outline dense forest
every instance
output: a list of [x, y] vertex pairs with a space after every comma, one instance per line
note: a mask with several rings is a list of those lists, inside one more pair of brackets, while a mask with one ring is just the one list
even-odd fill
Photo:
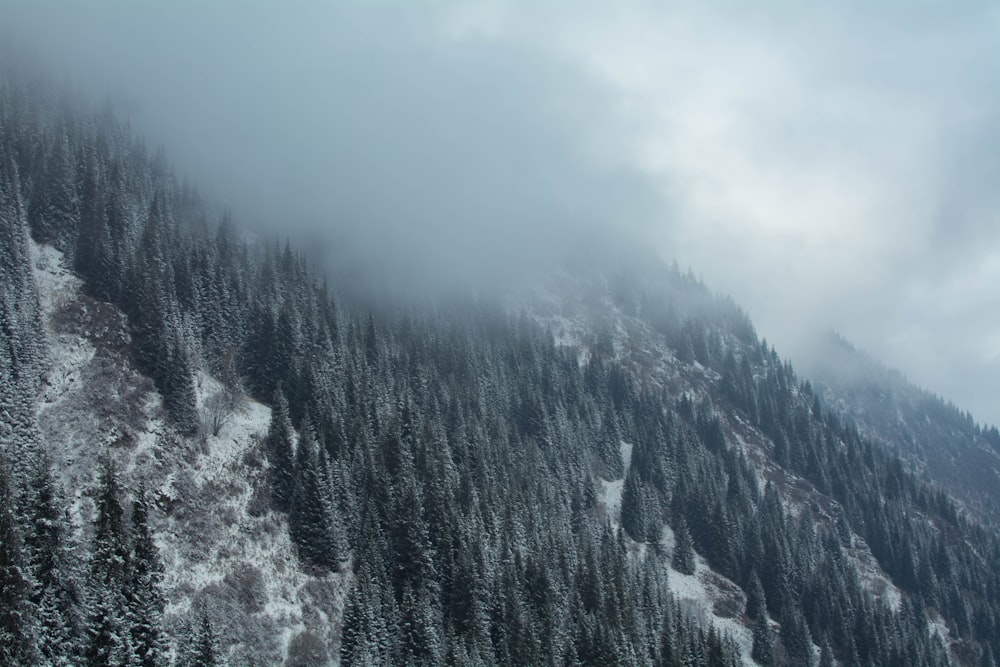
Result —
[[[111, 304], [127, 316], [130, 359], [154, 382], [175, 433], [194, 438], [203, 426], [195, 396], [196, 368], [272, 408], [270, 428], [261, 443], [269, 483], [263, 491], [269, 510], [284, 514], [302, 569], [344, 573], [352, 581], [338, 641], [319, 659], [346, 665], [737, 665], [742, 651], [726, 633], [677, 605], [666, 573], [693, 573], [697, 557], [742, 590], [731, 616], [752, 630], [752, 659], [762, 665], [992, 665], [1000, 646], [1000, 546], [995, 529], [967, 517], [940, 487], [929, 485], [847, 419], [823, 407], [817, 395], [756, 333], [747, 316], [729, 300], [715, 297], [688, 274], [663, 268], [655, 285], [622, 273], [614, 284], [616, 308], [643, 322], [682, 366], [708, 377], [701, 391], [674, 391], [622, 349], [613, 331], [598, 331], [577, 346], [559, 345], [538, 318], [480, 299], [419, 308], [370, 309], [342, 295], [288, 241], [249, 241], [227, 213], [211, 219], [195, 188], [173, 176], [163, 151], [149, 151], [106, 106], [95, 112], [62, 89], [7, 71], [0, 82], [0, 656], [2, 664], [223, 665], [228, 655], [209, 612], [192, 610], [182, 633], [165, 628], [159, 549], [148, 528], [149, 516], [165, 510], [120, 483], [114, 444], [105, 446], [92, 518], [78, 526], [65, 509], [74, 490], [59, 487], [51, 471], [60, 464], [36, 426], [36, 398], [47, 367], [45, 335], [29, 251], [31, 241], [62, 250], [94, 302]], [[850, 553], [863, 542], [902, 594], [897, 606], [868, 590]], [[600, 499], [602, 480], [623, 479], [620, 522], [613, 521]], [[766, 465], [748, 455], [736, 431], [737, 424], [766, 435]], [[950, 646], [928, 628], [935, 619], [947, 628]], [[792, 485], [807, 499], [796, 505]]]

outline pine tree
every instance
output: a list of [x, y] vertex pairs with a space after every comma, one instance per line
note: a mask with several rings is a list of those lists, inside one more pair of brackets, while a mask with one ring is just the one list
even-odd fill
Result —
[[302, 426], [296, 455], [295, 484], [289, 511], [289, 528], [292, 540], [296, 544], [299, 556], [305, 565], [334, 570], [346, 555], [344, 551], [345, 541], [343, 523], [324, 483], [325, 479], [318, 455], [314, 429], [307, 414]]
[[787, 604], [781, 618], [781, 627], [780, 636], [788, 656], [795, 664], [809, 664], [812, 642], [801, 608], [796, 604]]
[[397, 615], [391, 589], [384, 575], [384, 570], [380, 563], [363, 561], [357, 573], [354, 587], [349, 594], [344, 613], [340, 658], [343, 667], [360, 666], [366, 667], [393, 663], [393, 656], [397, 655], [395, 622]]
[[87, 664], [97, 667], [127, 665], [135, 661], [129, 621], [128, 594], [131, 571], [131, 548], [127, 533], [116, 468], [109, 458], [102, 465], [97, 503], [97, 515], [91, 561], [90, 588], [91, 610], [88, 622], [89, 640], [86, 652]]
[[279, 511], [287, 512], [290, 508], [295, 485], [295, 460], [293, 436], [287, 401], [280, 387], [274, 394], [270, 424], [266, 440], [267, 453], [270, 465], [269, 475], [272, 505]]
[[748, 618], [754, 621], [762, 616], [766, 616], [766, 605], [765, 594], [759, 578], [755, 569], [752, 569], [748, 585], [746, 590], [747, 598], [745, 613]]
[[216, 638], [207, 612], [203, 609], [201, 613], [200, 625], [194, 645], [194, 651], [188, 667], [221, 667], [222, 663], [220, 656]]
[[821, 648], [818, 667], [835, 667], [833, 653], [828, 636], [825, 636]]
[[769, 667], [774, 664], [773, 653], [773, 640], [772, 633], [769, 627], [766, 615], [762, 615], [755, 620], [752, 627], [753, 639], [753, 643], [751, 655], [755, 661], [763, 667]]
[[10, 477], [4, 457], [0, 453], [0, 665], [35, 665], [38, 658], [35, 642], [34, 621], [30, 600], [31, 582], [24, 559], [20, 530], [15, 519]]
[[66, 664], [75, 658], [75, 645], [82, 628], [80, 604], [81, 593], [76, 576], [75, 559], [71, 545], [67, 544], [65, 525], [66, 521], [51, 472], [48, 457], [43, 455], [38, 462], [32, 478], [31, 506], [29, 513], [29, 527], [25, 541], [35, 584], [32, 600], [37, 610], [39, 629], [39, 647], [43, 660], [52, 664]]
[[675, 540], [674, 549], [671, 562], [674, 569], [683, 574], [692, 575], [695, 571], [695, 561], [693, 547], [693, 542], [685, 518], [680, 514], [675, 520], [675, 527], [674, 534]]
[[164, 662], [166, 643], [161, 631], [162, 619], [165, 601], [159, 587], [162, 580], [162, 566], [159, 560], [158, 552], [148, 528], [148, 506], [143, 488], [133, 502], [132, 523], [133, 547], [131, 577], [131, 600], [132, 642], [141, 667], [156, 667]]
[[632, 538], [637, 541], [644, 541], [647, 533], [647, 521], [644, 490], [634, 463], [629, 469], [623, 485], [621, 504], [621, 521], [622, 525]]
[[161, 390], [163, 395], [164, 405], [171, 420], [180, 432], [187, 435], [193, 435], [199, 429], [199, 418], [194, 380], [195, 369], [190, 355], [179, 331], [175, 329], [166, 342], [166, 362], [162, 371]]
[[64, 134], [55, 139], [45, 162], [44, 177], [33, 190], [28, 212], [28, 218], [34, 239], [41, 243], [53, 243], [62, 250], [72, 250], [68, 243], [75, 238], [75, 226], [79, 216], [79, 199], [76, 191], [75, 174], [71, 159], [72, 148]]

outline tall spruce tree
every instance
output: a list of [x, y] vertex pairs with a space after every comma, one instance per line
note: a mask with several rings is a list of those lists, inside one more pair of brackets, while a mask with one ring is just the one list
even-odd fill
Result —
[[166, 654], [166, 640], [161, 631], [165, 601], [161, 591], [162, 569], [157, 549], [149, 530], [148, 519], [148, 505], [144, 489], [140, 489], [133, 503], [132, 520], [133, 547], [130, 589], [131, 627], [132, 642], [141, 667], [155, 667], [164, 663]]
[[10, 475], [4, 457], [0, 452], [0, 663], [7, 665], [35, 665], [39, 657], [36, 645], [36, 626], [30, 598], [32, 583], [24, 557], [22, 537], [16, 519]]
[[295, 484], [289, 510], [289, 528], [292, 539], [296, 545], [300, 559], [305, 565], [334, 570], [345, 556], [344, 549], [343, 523], [325, 485], [325, 475], [321, 467], [314, 426], [307, 414], [300, 430], [300, 437], [296, 453]]
[[674, 533], [675, 541], [671, 564], [679, 572], [690, 575], [695, 573], [695, 562], [692, 537], [688, 529], [687, 522], [683, 515], [679, 515], [675, 520], [675, 528]]
[[272, 504], [277, 511], [287, 512], [290, 508], [295, 486], [295, 460], [293, 434], [288, 405], [283, 392], [279, 387], [274, 393], [270, 423], [266, 439], [266, 447], [269, 463], [269, 478]]
[[131, 616], [129, 612], [129, 592], [132, 567], [131, 550], [116, 467], [109, 457], [102, 464], [99, 484], [89, 586], [90, 611], [88, 621], [88, 643], [86, 651], [87, 664], [96, 667], [117, 667], [131, 664], [136, 661], [131, 635]]
[[56, 484], [52, 476], [48, 456], [42, 456], [37, 463], [31, 481], [29, 523], [26, 539], [27, 550], [35, 583], [32, 599], [37, 611], [39, 627], [38, 640], [40, 653], [45, 662], [55, 665], [70, 664], [77, 656], [79, 638], [83, 625], [81, 614], [82, 589], [77, 572], [78, 568], [77, 559], [67, 539], [67, 521]]

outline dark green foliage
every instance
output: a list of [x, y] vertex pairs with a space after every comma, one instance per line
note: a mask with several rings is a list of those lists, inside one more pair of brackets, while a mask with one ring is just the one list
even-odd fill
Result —
[[131, 635], [135, 653], [142, 667], [153, 667], [164, 663], [166, 650], [166, 641], [161, 629], [165, 601], [160, 588], [162, 581], [162, 568], [157, 549], [149, 532], [148, 519], [148, 508], [145, 491], [141, 488], [132, 506], [132, 533], [133, 545], [130, 596], [130, 605], [132, 626]]
[[35, 584], [32, 599], [35, 606], [39, 628], [39, 650], [43, 659], [53, 664], [63, 663], [76, 655], [84, 626], [80, 608], [84, 593], [76, 577], [78, 566], [77, 557], [68, 541], [62, 504], [50, 470], [50, 463], [47, 457], [42, 457], [38, 462], [31, 481], [33, 494], [29, 509], [30, 521], [26, 538], [27, 551]]
[[795, 664], [808, 664], [810, 660], [812, 641], [804, 616], [801, 610], [792, 605], [787, 605], [781, 618], [781, 626], [780, 637], [788, 658]]
[[753, 639], [752, 652], [751, 654], [754, 660], [763, 667], [769, 667], [774, 664], [773, 649], [773, 635], [769, 627], [768, 622], [764, 615], [754, 620], [752, 627]]
[[97, 501], [97, 514], [92, 552], [89, 585], [91, 606], [88, 621], [88, 641], [85, 654], [88, 665], [113, 666], [130, 664], [135, 658], [131, 636], [129, 606], [132, 562], [131, 549], [116, 468], [109, 459], [102, 464]]
[[269, 475], [272, 504], [276, 510], [287, 512], [290, 507], [296, 482], [294, 445], [292, 427], [288, 412], [288, 405], [283, 394], [279, 388], [274, 394], [270, 424], [265, 443], [270, 466]]
[[675, 541], [672, 559], [672, 566], [681, 573], [690, 575], [695, 573], [695, 562], [692, 539], [688, 529], [686, 520], [682, 515], [676, 519], [674, 530]]
[[36, 459], [39, 442], [33, 404], [44, 369], [45, 349], [40, 307], [29, 255], [28, 238], [16, 168], [0, 144], [0, 453], [7, 454], [14, 475], [23, 478], [30, 473], [30, 462]]
[[326, 478], [325, 453], [320, 455], [313, 426], [307, 417], [302, 426], [296, 454], [295, 471], [295, 482], [289, 508], [289, 527], [290, 533], [297, 546], [300, 559], [305, 565], [332, 570], [347, 556], [343, 521], [338, 507], [334, 504]]
[[20, 531], [15, 521], [10, 475], [4, 457], [0, 454], [0, 663], [12, 665], [30, 665], [37, 659], [35, 640], [31, 621], [32, 613], [30, 598], [31, 582], [24, 559]]
[[764, 591], [759, 578], [755, 570], [752, 570], [748, 585], [746, 591], [747, 599], [745, 613], [749, 619], [754, 620], [766, 616], [766, 603]]
[[68, 138], [57, 134], [53, 139], [46, 158], [40, 181], [34, 185], [28, 209], [28, 221], [31, 227], [32, 235], [39, 242], [50, 243], [63, 250], [72, 248], [72, 242], [75, 238], [79, 215], [79, 199], [76, 189], [76, 178], [72, 160], [72, 150]]
[[818, 667], [834, 667], [834, 658], [832, 649], [828, 639], [824, 639], [821, 645], [820, 655], [818, 665]]
[[396, 625], [398, 618], [394, 602], [379, 563], [363, 563], [357, 573], [357, 581], [349, 596], [344, 612], [340, 654], [341, 664], [347, 667], [355, 665], [364, 666], [390, 663], [398, 650], [394, 638], [398, 635]]
[[207, 613], [203, 610], [201, 614], [200, 623], [194, 645], [194, 650], [189, 663], [189, 667], [219, 667], [222, 663], [218, 655], [218, 648], [211, 622]]

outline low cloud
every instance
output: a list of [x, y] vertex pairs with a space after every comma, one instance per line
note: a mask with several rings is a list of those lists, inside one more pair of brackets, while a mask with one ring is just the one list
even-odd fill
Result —
[[991, 422], [1000, 422], [1000, 143], [1000, 15], [991, 2], [917, 3], [678, 3], [443, 2], [417, 7], [405, 3], [99, 2], [0, 0], [0, 22], [94, 91], [110, 90], [144, 135], [165, 143], [176, 164], [212, 195], [228, 199], [239, 217], [272, 232], [319, 236], [329, 249], [389, 271], [446, 282], [483, 274], [498, 277], [582, 239], [639, 238], [745, 304], [766, 338], [791, 351], [810, 330], [833, 328], [913, 379]]
[[612, 141], [620, 160], [637, 165], [662, 194], [664, 217], [646, 231], [667, 256], [676, 256], [747, 307], [764, 335], [787, 351], [802, 349], [802, 337], [832, 327], [918, 382], [973, 411], [978, 418], [1000, 422], [1000, 324], [998, 259], [1000, 250], [1000, 98], [1000, 13], [992, 3], [921, 3], [919, 7], [864, 3], [679, 3], [586, 9], [570, 18], [551, 12], [556, 51], [606, 86], [619, 111]]

